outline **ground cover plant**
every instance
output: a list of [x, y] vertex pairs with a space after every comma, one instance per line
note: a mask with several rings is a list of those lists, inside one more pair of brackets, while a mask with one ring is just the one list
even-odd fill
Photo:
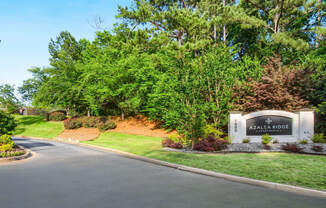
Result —
[[24, 154], [24, 151], [16, 146], [16, 145], [12, 139], [10, 135], [5, 134], [0, 136], [0, 158], [7, 157], [18, 156]]
[[279, 153], [262, 153], [258, 154], [248, 153], [218, 154], [195, 154], [176, 152], [171, 152], [162, 150], [161, 138], [131, 135], [113, 132], [107, 132], [102, 134], [97, 140], [84, 142], [86, 143], [115, 149], [128, 152], [147, 157], [198, 168], [251, 178], [268, 181], [306, 187], [323, 190], [326, 190], [326, 169], [324, 165], [326, 162], [326, 156]]

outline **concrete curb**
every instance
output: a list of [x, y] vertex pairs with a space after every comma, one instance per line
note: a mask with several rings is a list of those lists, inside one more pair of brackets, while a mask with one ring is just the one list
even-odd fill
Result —
[[[247, 184], [264, 187], [278, 190], [283, 191], [290, 192], [303, 195], [315, 197], [326, 198], [326, 192], [312, 189], [283, 184], [252, 179], [243, 177], [226, 174], [216, 172], [207, 170], [180, 165], [159, 160], [136, 155], [131, 153], [126, 152], [110, 148], [97, 146], [89, 144], [81, 143], [74, 143], [63, 141], [58, 141], [70, 144], [76, 144], [83, 147], [105, 151], [112, 152], [120, 155], [125, 157], [150, 163], [180, 170], [212, 177], [219, 178], [231, 181]], [[39, 138], [35, 138], [29, 137], [27, 138], [34, 139], [52, 141], [57, 141], [59, 140], [54, 140]]]
[[18, 145], [20, 148], [24, 149], [25, 153], [23, 155], [15, 156], [7, 158], [0, 158], [0, 163], [8, 162], [12, 161], [16, 161], [26, 159], [32, 156], [32, 154], [31, 150], [24, 148], [23, 147]]

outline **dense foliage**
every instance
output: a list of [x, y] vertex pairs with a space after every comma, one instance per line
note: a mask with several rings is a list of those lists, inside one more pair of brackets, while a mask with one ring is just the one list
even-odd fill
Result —
[[12, 139], [9, 135], [3, 134], [5, 135], [0, 136], [0, 152], [5, 152], [10, 151], [14, 148], [15, 144], [12, 140]]
[[65, 129], [76, 129], [81, 127], [90, 128], [97, 128], [101, 131], [105, 131], [107, 130], [116, 128], [116, 123], [112, 120], [107, 117], [96, 117], [90, 116], [92, 117], [75, 117], [67, 119], [64, 121], [64, 125]]
[[[121, 115], [122, 119], [126, 116], [142, 114], [161, 122], [162, 126], [176, 129], [187, 138], [194, 141], [205, 134], [205, 126], [208, 124], [223, 131], [227, 129], [228, 111], [239, 109], [248, 112], [268, 108], [292, 111], [304, 107], [313, 107], [318, 111], [319, 121], [317, 131], [326, 131], [325, 117], [326, 111], [326, 62], [325, 27], [326, 21], [324, 0], [308, 0], [272, 1], [244, 0], [236, 1], [222, 0], [202, 0], [162, 1], [135, 0], [133, 7], [119, 7], [119, 16], [121, 22], [111, 31], [98, 31], [93, 42], [83, 39], [77, 40], [67, 31], [61, 32], [59, 36], [50, 42], [49, 47], [51, 68], [31, 68], [34, 78], [25, 81], [20, 91], [25, 99], [32, 99], [34, 106], [61, 108], [65, 109], [69, 115], [81, 115], [98, 116]], [[71, 127], [79, 126], [76, 122]]]
[[64, 112], [54, 111], [56, 112], [51, 112], [49, 115], [49, 120], [52, 121], [62, 121], [66, 119], [66, 116]]
[[0, 83], [0, 108], [2, 108], [6, 110], [7, 112], [12, 113], [17, 113], [18, 109], [20, 105], [18, 98], [15, 96], [15, 92], [14, 86], [8, 85], [9, 84], [1, 85]]
[[0, 110], [0, 136], [6, 134], [11, 134], [14, 130], [17, 125], [15, 122], [14, 118], [10, 115]]

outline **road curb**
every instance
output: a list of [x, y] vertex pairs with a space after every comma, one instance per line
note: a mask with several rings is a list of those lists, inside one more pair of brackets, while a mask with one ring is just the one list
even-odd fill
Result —
[[[212, 177], [219, 178], [231, 181], [247, 184], [268, 188], [274, 189], [282, 191], [290, 192], [303, 195], [315, 197], [326, 198], [326, 192], [312, 189], [295, 186], [277, 183], [264, 181], [237, 176], [210, 171], [202, 169], [171, 163], [155, 159], [153, 159], [141, 156], [126, 152], [110, 148], [97, 146], [89, 144], [81, 143], [74, 143], [63, 141], [29, 137], [27, 138], [34, 139], [52, 141], [64, 142], [65, 143], [78, 145], [84, 147], [106, 151], [115, 153], [125, 157], [150, 163], [158, 165], [172, 168], [188, 172], [204, 175]], [[20, 137], [15, 137], [18, 138]]]
[[32, 156], [32, 154], [31, 150], [30, 150], [18, 145], [20, 148], [24, 149], [25, 153], [23, 155], [15, 156], [7, 158], [0, 158], [0, 163], [8, 162], [12, 161], [16, 161], [26, 159]]

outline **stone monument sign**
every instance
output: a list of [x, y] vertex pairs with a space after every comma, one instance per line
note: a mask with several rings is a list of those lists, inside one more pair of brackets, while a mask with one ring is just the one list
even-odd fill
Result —
[[250, 142], [261, 142], [262, 135], [267, 134], [278, 140], [280, 142], [297, 142], [300, 140], [305, 139], [309, 140], [314, 133], [314, 110], [302, 110], [296, 113], [289, 112], [276, 110], [265, 110], [243, 115], [243, 112], [230, 112], [229, 121], [229, 135], [232, 139], [232, 143], [242, 143], [244, 138], [250, 138]]

